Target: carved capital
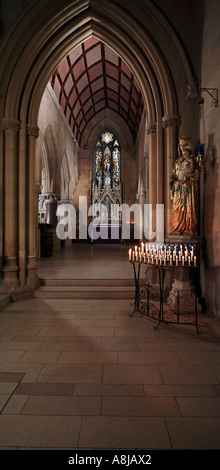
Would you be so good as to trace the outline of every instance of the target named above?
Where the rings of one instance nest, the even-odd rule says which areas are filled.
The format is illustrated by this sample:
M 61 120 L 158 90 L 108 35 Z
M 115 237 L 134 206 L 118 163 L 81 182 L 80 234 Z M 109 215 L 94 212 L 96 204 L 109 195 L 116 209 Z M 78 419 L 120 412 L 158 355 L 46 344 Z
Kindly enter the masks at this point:
M 157 123 L 155 122 L 151 122 L 153 123 L 147 123 L 146 125 L 146 129 L 145 127 L 146 133 L 147 135 L 152 134 L 156 134 L 157 132 Z
M 36 140 L 39 136 L 39 130 L 38 126 L 33 125 L 31 124 L 27 124 L 26 133 L 27 131 L 27 136 L 32 137 L 34 137 Z
M 180 127 L 181 123 L 181 119 L 179 115 L 168 115 L 163 117 L 162 122 L 163 128 L 166 129 L 170 127 L 178 129 Z
M 2 128 L 4 132 L 10 131 L 14 132 L 18 134 L 20 131 L 20 121 L 16 120 L 18 119 L 4 118 L 2 121 Z

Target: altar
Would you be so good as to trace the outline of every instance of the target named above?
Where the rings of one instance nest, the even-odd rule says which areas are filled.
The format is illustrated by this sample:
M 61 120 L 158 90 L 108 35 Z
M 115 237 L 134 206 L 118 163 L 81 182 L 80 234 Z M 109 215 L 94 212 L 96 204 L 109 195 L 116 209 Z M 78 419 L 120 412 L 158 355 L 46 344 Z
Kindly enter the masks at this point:
M 101 189 L 99 186 L 93 184 L 92 191 L 92 205 L 93 211 L 91 216 L 90 229 L 90 237 L 92 243 L 117 243 L 122 242 L 122 228 L 120 206 L 122 202 L 122 194 L 120 186 L 117 189 L 113 190 L 109 184 L 105 184 Z

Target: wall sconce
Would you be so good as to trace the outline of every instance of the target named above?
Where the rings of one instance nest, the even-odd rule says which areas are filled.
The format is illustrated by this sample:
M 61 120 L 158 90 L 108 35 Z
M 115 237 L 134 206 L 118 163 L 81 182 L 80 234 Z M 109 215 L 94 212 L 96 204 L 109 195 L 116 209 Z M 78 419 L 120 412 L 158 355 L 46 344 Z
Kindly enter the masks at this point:
M 202 93 L 205 91 L 213 98 L 214 102 L 214 106 L 217 107 L 218 107 L 218 89 L 216 88 L 200 88 L 200 92 L 198 102 L 198 104 L 203 104 L 204 102 L 204 98 L 202 97 Z M 215 97 L 211 92 L 211 91 L 215 93 Z

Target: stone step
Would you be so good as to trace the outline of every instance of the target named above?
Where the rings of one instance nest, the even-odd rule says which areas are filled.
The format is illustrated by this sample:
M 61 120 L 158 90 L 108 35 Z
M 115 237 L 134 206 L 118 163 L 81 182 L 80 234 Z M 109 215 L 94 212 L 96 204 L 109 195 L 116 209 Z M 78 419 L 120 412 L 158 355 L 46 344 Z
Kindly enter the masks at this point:
M 95 286 L 133 286 L 134 284 L 134 280 L 132 279 L 42 279 L 40 280 L 41 286 Z
M 57 298 L 61 299 L 64 298 L 68 299 L 91 298 L 105 299 L 112 298 L 130 299 L 134 298 L 134 294 L 135 290 L 134 285 L 134 281 L 130 279 L 67 279 L 41 279 L 41 285 L 38 290 L 35 291 L 35 297 L 40 298 Z
M 1 295 L 0 293 L 0 310 L 5 308 L 10 301 L 10 296 L 11 295 L 7 294 L 2 293 Z
M 133 299 L 134 293 L 126 291 L 98 291 L 94 290 L 81 292 L 83 291 L 62 291 L 58 290 L 54 291 L 44 291 L 38 290 L 34 293 L 36 298 L 49 299 L 101 299 Z

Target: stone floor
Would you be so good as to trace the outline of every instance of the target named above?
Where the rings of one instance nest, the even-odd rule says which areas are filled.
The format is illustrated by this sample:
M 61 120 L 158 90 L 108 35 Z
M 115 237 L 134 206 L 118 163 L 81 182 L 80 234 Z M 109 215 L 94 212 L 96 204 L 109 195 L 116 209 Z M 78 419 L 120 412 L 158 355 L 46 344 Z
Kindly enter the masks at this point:
M 169 325 L 161 324 L 158 329 L 154 329 L 155 323 L 146 317 L 128 315 L 132 308 L 129 304 L 129 299 L 45 299 L 33 298 L 9 304 L 0 311 L 0 449 L 7 449 L 205 449 L 220 449 L 220 323 L 202 313 L 199 318 L 201 333 L 197 336 L 195 326 Z M 130 276 L 130 267 L 125 259 L 125 250 L 120 248 L 120 256 L 116 248 L 109 257 L 110 249 L 100 258 L 101 248 L 92 249 L 94 264 L 83 258 L 84 249 L 69 249 L 69 259 L 65 250 L 52 258 L 43 260 L 39 264 L 39 277 L 67 278 L 71 276 L 94 277 L 99 265 L 99 276 Z M 95 249 L 98 254 L 97 261 L 94 256 Z

